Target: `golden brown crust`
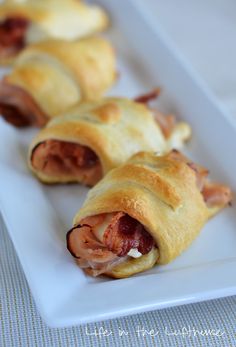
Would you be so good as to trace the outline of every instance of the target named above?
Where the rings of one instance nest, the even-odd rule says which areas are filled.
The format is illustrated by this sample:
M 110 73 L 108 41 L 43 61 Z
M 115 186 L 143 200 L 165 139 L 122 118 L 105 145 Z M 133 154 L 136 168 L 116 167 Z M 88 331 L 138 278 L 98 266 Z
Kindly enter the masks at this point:
M 108 18 L 104 10 L 97 6 L 92 5 L 88 5 L 81 1 L 75 0 L 42 0 L 32 1 L 28 0 L 23 2 L 9 1 L 0 5 L 0 21 L 3 21 L 8 18 L 21 17 L 27 19 L 31 24 L 27 30 L 25 39 L 26 43 L 39 42 L 49 38 L 72 40 L 87 36 L 106 28 L 108 24 Z
M 110 124 L 114 124 L 118 122 L 119 121 L 121 117 L 121 113 L 118 106 L 113 102 L 109 103 L 107 103 L 96 109 L 94 113 L 95 117 L 98 117 L 98 120 L 102 121 L 104 123 Z
M 14 66 L 14 70 L 5 77 L 5 81 L 10 85 L 20 87 L 32 97 L 44 113 L 49 117 L 53 117 L 82 101 L 99 98 L 112 84 L 116 77 L 114 52 L 111 46 L 105 39 L 92 37 L 83 40 L 72 42 L 58 40 L 48 41 L 30 46 L 19 56 Z
M 38 134 L 31 144 L 29 152 L 29 159 L 34 148 L 37 144 L 46 140 L 53 139 L 81 144 L 86 146 L 93 150 L 100 160 L 104 174 L 116 167 L 122 164 L 135 153 L 143 150 L 148 151 L 152 151 L 156 150 L 160 153 L 168 152 L 170 148 L 170 144 L 169 139 L 166 139 L 157 123 L 156 123 L 150 110 L 147 106 L 125 98 L 106 98 L 96 101 L 84 103 L 71 109 L 62 115 L 55 118 Z M 29 161 L 30 167 L 40 180 L 47 183 L 60 182 L 65 182 L 66 178 L 61 180 L 58 176 L 53 176 L 47 177 L 41 172 L 35 170 Z M 174 136 L 178 145 L 182 145 L 190 133 L 190 129 L 187 133 L 178 130 L 177 134 L 174 130 Z M 179 206 L 179 197 L 170 191 L 168 201 L 174 209 Z M 185 130 L 190 128 L 186 123 L 182 123 L 182 126 Z M 163 188 L 166 195 L 169 190 L 169 186 Z
M 31 3 L 32 4 L 21 4 L 13 3 L 9 4 L 5 3 L 7 4 L 2 4 L 0 7 L 0 21 L 2 21 L 9 17 L 22 17 L 29 20 L 34 22 L 39 23 L 49 18 L 49 14 L 45 8 L 41 7 L 34 7 L 36 6 Z
M 165 264 L 171 261 L 187 248 L 199 233 L 201 229 L 211 215 L 196 184 L 196 179 L 194 171 L 183 162 L 178 162 L 165 156 L 161 157 L 151 153 L 141 153 L 135 155 L 125 164 L 109 173 L 90 191 L 82 209 L 78 212 L 74 219 L 74 225 L 77 225 L 81 219 L 94 215 L 102 213 L 110 213 L 118 211 L 124 212 L 139 221 L 154 238 L 159 252 L 158 264 Z M 141 257 L 139 261 L 139 269 L 147 269 L 145 258 Z M 123 265 L 124 272 L 119 273 L 119 277 L 126 276 L 129 266 L 128 263 Z M 179 198 L 171 200 L 171 194 Z M 143 169 L 143 177 L 140 175 Z
M 115 79 L 116 75 L 113 49 L 108 42 L 100 37 L 92 37 L 72 42 L 60 40 L 48 40 L 31 46 L 23 52 L 17 62 L 16 66 L 20 66 L 28 61 L 41 56 L 47 60 L 47 56 L 50 56 L 66 67 L 68 74 L 70 71 L 70 76 L 73 76 L 80 87 L 82 96 L 86 100 L 91 100 L 96 99 L 101 96 L 105 89 L 107 89 Z
M 138 273 L 141 272 L 148 270 L 153 267 L 156 263 L 158 259 L 159 253 L 157 248 L 153 248 L 150 252 L 146 254 L 139 258 L 133 258 L 129 257 L 126 261 L 114 267 L 109 271 L 105 273 L 107 276 L 115 278 L 126 278 Z
M 133 154 L 141 150 L 153 150 L 157 149 L 163 153 L 166 148 L 166 143 L 160 129 L 153 119 L 152 115 L 146 106 L 140 105 L 131 100 L 118 98 L 107 98 L 94 102 L 82 104 L 69 111 L 65 114 L 54 119 L 41 131 L 38 134 L 31 144 L 29 152 L 29 159 L 34 148 L 39 143 L 49 139 L 54 139 L 81 144 L 86 146 L 95 152 L 101 162 L 104 174 L 125 162 Z M 35 170 L 29 161 L 29 164 L 34 173 L 43 181 L 47 181 L 62 182 L 58 177 L 49 177 L 46 179 L 42 173 Z

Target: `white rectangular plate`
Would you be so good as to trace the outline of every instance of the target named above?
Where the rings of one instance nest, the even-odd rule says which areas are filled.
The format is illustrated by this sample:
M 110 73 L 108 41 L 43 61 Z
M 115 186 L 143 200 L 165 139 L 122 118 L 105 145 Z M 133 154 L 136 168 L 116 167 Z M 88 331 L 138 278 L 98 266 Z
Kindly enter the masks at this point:
M 181 304 L 236 294 L 236 219 L 235 206 L 226 209 L 208 223 L 196 241 L 178 259 L 166 266 L 158 266 L 147 272 L 128 279 L 112 280 L 103 278 L 95 279 L 88 277 L 79 269 L 66 249 L 65 238 L 66 232 L 71 226 L 73 216 L 83 203 L 87 189 L 78 185 L 44 186 L 31 176 L 26 164 L 27 147 L 36 130 L 17 130 L 0 120 L 0 207 L 35 300 L 42 316 L 49 326 L 62 327 Z M 190 123 L 193 129 L 193 137 L 185 149 L 193 158 L 210 169 L 213 178 L 229 184 L 236 192 L 236 163 L 234 159 L 236 151 L 236 136 L 235 129 L 229 118 L 221 111 L 208 91 L 170 45 L 167 39 L 158 30 L 150 14 L 146 11 L 144 2 L 137 0 L 108 1 L 102 0 L 101 4 L 108 8 L 112 17 L 112 26 L 108 34 L 116 48 L 118 56 L 118 69 L 122 77 L 110 94 L 116 95 L 133 96 L 149 90 L 154 86 L 160 85 L 164 91 L 158 106 L 166 112 L 174 112 L 180 118 Z

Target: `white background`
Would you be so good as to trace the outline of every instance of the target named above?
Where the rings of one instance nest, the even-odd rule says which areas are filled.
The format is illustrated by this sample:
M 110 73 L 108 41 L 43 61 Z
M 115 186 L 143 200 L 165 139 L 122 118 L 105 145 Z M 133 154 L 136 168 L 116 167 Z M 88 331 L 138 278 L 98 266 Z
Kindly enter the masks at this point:
M 158 22 L 165 30 L 184 56 L 186 57 L 222 103 L 227 110 L 231 112 L 236 122 L 236 0 L 166 0 L 162 1 L 154 0 L 145 0 L 150 9 L 155 15 Z

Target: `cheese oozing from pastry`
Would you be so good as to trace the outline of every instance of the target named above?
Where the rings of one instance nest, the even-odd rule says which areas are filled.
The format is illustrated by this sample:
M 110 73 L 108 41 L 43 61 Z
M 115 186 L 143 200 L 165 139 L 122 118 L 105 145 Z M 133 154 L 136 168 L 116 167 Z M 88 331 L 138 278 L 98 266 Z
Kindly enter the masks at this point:
M 141 254 L 137 249 L 138 248 L 131 248 L 129 252 L 128 251 L 127 255 L 133 258 L 138 258 L 142 256 L 142 252 Z

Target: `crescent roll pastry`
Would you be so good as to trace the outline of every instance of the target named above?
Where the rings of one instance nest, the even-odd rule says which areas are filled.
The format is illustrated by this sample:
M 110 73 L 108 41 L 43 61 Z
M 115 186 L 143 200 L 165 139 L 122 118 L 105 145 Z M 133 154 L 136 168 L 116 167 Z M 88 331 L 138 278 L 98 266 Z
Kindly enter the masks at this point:
M 73 0 L 19 0 L 9 0 L 0 5 L 0 63 L 10 63 L 23 48 L 29 44 L 39 42 L 50 38 L 72 40 L 86 36 L 102 30 L 106 28 L 108 24 L 108 19 L 106 13 L 102 9 L 97 6 L 86 5 L 83 1 Z
M 184 251 L 193 241 L 209 218 L 231 201 L 232 196 L 229 188 L 219 184 L 207 182 L 207 170 L 193 163 L 177 151 L 173 151 L 166 155 L 160 156 L 149 152 L 141 152 L 133 156 L 123 165 L 110 171 L 95 187 L 91 189 L 83 206 L 76 215 L 74 219 L 74 227 L 67 233 L 67 248 L 76 259 L 79 266 L 89 274 L 95 276 L 104 274 L 117 278 L 127 277 L 139 272 L 149 269 L 156 264 L 165 264 L 170 262 Z
M 7 121 L 16 126 L 26 126 L 30 125 L 39 126 L 46 124 L 49 119 L 78 103 L 85 100 L 93 100 L 99 98 L 113 83 L 116 78 L 115 61 L 114 51 L 109 42 L 99 37 L 91 37 L 77 41 L 48 40 L 28 47 L 21 53 L 15 63 L 14 68 L 0 83 L 0 112 Z
M 29 152 L 29 165 L 31 169 L 40 180 L 46 183 L 54 183 L 79 182 L 90 186 L 96 183 L 110 170 L 124 163 L 130 156 L 142 150 L 151 151 L 167 152 L 175 145 L 182 145 L 184 141 L 189 138 L 191 131 L 189 126 L 185 123 L 177 123 L 174 127 L 169 136 L 166 138 L 160 126 L 154 119 L 152 111 L 144 104 L 125 98 L 105 98 L 100 100 L 81 104 L 66 112 L 63 116 L 59 116 L 50 121 L 45 128 L 40 131 L 31 144 Z

